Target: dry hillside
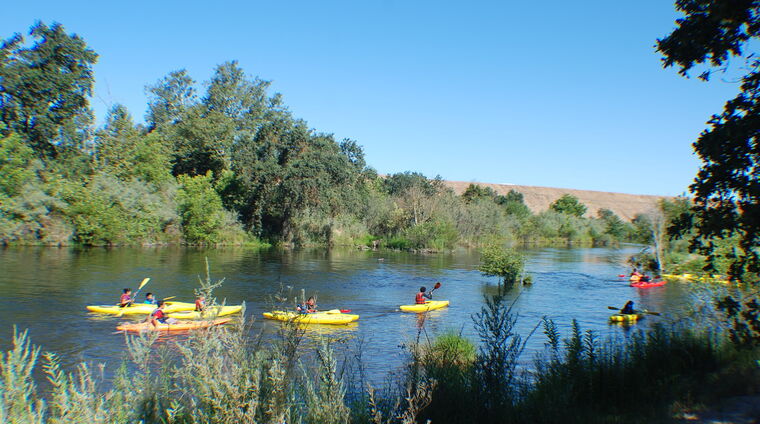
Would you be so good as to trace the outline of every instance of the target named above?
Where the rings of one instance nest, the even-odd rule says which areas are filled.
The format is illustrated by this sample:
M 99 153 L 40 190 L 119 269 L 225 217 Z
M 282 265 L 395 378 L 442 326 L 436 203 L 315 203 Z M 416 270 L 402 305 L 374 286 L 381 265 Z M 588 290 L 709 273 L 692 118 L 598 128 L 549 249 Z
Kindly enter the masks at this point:
M 457 194 L 461 194 L 471 183 L 494 189 L 498 194 L 505 194 L 512 190 L 522 193 L 527 206 L 535 213 L 547 210 L 552 203 L 565 194 L 569 194 L 578 198 L 580 202 L 589 207 L 586 216 L 595 217 L 599 209 L 605 208 L 611 210 L 624 220 L 629 221 L 637 214 L 647 212 L 654 207 L 659 199 L 670 198 L 665 196 L 640 195 L 583 190 L 516 185 L 452 181 L 445 181 L 446 185 L 454 190 Z

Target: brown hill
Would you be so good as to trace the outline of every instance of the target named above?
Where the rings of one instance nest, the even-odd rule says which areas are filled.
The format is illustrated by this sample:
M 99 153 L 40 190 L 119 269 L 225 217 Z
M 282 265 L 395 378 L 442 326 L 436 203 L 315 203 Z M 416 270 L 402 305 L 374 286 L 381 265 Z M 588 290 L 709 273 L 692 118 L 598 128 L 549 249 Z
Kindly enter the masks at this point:
M 458 194 L 462 194 L 470 184 L 474 184 L 491 188 L 502 195 L 514 190 L 523 194 L 525 203 L 535 214 L 549 209 L 550 205 L 564 194 L 569 194 L 578 198 L 580 202 L 587 206 L 588 210 L 586 216 L 596 217 L 599 209 L 605 208 L 612 211 L 624 220 L 629 221 L 638 214 L 650 211 L 660 199 L 670 199 L 671 197 L 663 196 L 641 195 L 570 189 L 517 185 L 453 181 L 444 181 L 445 185 L 451 188 Z

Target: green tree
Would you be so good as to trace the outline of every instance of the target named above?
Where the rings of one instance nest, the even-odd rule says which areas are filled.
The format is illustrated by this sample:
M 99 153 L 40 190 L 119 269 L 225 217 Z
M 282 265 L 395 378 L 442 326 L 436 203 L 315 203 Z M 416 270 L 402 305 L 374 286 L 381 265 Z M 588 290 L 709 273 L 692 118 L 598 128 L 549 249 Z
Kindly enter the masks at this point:
M 35 161 L 34 151 L 16 134 L 12 133 L 10 135 L 0 138 L 0 196 L 12 197 L 18 195 L 21 191 L 24 185 L 28 183 L 35 175 L 35 171 L 33 165 Z
M 604 223 L 605 227 L 604 233 L 610 235 L 614 239 L 620 241 L 626 236 L 626 227 L 625 222 L 621 219 L 612 211 L 608 209 L 602 208 L 598 210 L 598 218 Z
M 16 132 L 29 141 L 32 148 L 41 156 L 54 157 L 67 148 L 83 148 L 91 121 L 88 97 L 92 95 L 93 81 L 92 65 L 97 61 L 97 54 L 86 45 L 83 39 L 76 35 L 68 35 L 61 24 L 55 23 L 50 26 L 38 21 L 31 29 L 29 34 L 35 41 L 31 46 L 26 47 L 22 36 L 18 33 L 0 44 L 0 121 L 6 126 L 2 133 L 7 135 L 11 132 Z
M 676 2 L 676 9 L 686 16 L 676 21 L 676 28 L 668 36 L 657 40 L 657 50 L 664 55 L 663 67 L 678 67 L 680 75 L 687 76 L 694 67 L 701 68 L 700 78 L 707 81 L 713 73 L 728 71 L 731 61 L 739 62 L 743 73 L 739 94 L 725 105 L 722 113 L 714 115 L 708 122 L 709 128 L 702 133 L 693 145 L 695 151 L 703 162 L 690 191 L 694 194 L 694 219 L 679 220 L 682 232 L 689 231 L 692 224 L 697 235 L 692 239 L 691 249 L 707 255 L 711 263 L 712 254 L 722 240 L 737 236 L 739 241 L 730 273 L 739 279 L 746 272 L 760 273 L 760 194 L 757 169 L 760 158 L 757 135 L 758 121 L 760 117 L 760 61 L 754 49 L 760 36 L 760 5 L 754 1 L 681 0 Z
M 504 207 L 506 213 L 520 218 L 526 218 L 530 216 L 531 212 L 527 205 L 524 202 L 523 194 L 514 190 L 510 190 L 506 195 L 500 195 L 496 197 L 496 202 Z
M 569 194 L 564 194 L 564 195 L 551 204 L 550 208 L 555 211 L 560 213 L 572 215 L 579 217 L 581 217 L 586 213 L 587 209 L 585 205 L 580 202 L 578 198 Z
M 197 95 L 194 87 L 195 81 L 190 77 L 185 69 L 172 71 L 165 77 L 154 84 L 146 87 L 146 91 L 149 97 L 148 110 L 146 117 L 146 121 L 150 130 L 156 129 L 163 130 L 168 126 L 176 124 L 180 121 L 187 110 L 197 103 Z
M 484 247 L 481 252 L 481 263 L 478 269 L 486 276 L 495 276 L 499 278 L 500 284 L 511 285 L 519 281 L 524 270 L 525 258 L 520 253 L 513 249 L 509 249 L 496 244 Z
M 209 172 L 205 175 L 191 176 L 183 175 L 179 176 L 180 189 L 178 193 L 179 214 L 181 218 L 183 233 L 186 241 L 191 244 L 212 244 L 217 242 L 224 216 L 224 211 L 221 199 L 213 186 L 213 174 Z
M 493 189 L 489 187 L 485 187 L 478 185 L 474 184 L 470 184 L 467 188 L 462 194 L 462 198 L 468 203 L 484 198 L 489 199 L 495 200 L 497 193 Z

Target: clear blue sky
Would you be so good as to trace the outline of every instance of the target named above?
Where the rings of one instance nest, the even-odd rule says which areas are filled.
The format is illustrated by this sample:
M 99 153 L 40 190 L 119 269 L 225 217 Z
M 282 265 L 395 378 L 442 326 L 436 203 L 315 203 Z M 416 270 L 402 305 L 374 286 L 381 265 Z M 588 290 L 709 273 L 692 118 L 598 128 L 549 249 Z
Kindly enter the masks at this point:
M 2 7 L 0 37 L 9 38 L 13 32 L 26 32 L 35 20 L 57 21 L 82 37 L 101 56 L 96 66 L 97 92 L 93 102 L 99 120 L 111 104 L 124 103 L 140 122 L 147 108 L 144 88 L 174 69 L 186 68 L 197 81 L 206 81 L 216 65 L 235 58 L 250 75 L 273 81 L 273 90 L 282 93 L 293 114 L 308 121 L 315 130 L 355 139 L 364 147 L 368 163 L 383 174 L 411 170 L 452 180 L 494 182 L 674 196 L 686 191 L 700 165 L 690 146 L 710 118 L 738 89 L 738 84 L 718 81 L 707 83 L 679 77 L 674 69 L 663 70 L 653 47 L 656 39 L 670 33 L 678 16 L 669 0 L 626 1 L 464 2 L 430 1 L 226 1 L 204 2 L 162 0 L 122 2 L 58 1 L 13 2 Z

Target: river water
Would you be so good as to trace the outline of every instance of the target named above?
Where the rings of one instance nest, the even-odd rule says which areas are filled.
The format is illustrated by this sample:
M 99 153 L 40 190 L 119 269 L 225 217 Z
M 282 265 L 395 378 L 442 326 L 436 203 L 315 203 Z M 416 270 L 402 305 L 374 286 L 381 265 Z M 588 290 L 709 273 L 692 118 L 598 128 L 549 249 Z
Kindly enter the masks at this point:
M 273 295 L 284 289 L 292 298 L 305 290 L 307 295 L 317 295 L 321 309 L 348 308 L 361 317 L 357 324 L 347 327 L 315 326 L 306 331 L 307 336 L 328 335 L 364 346 L 362 361 L 373 381 L 400 367 L 405 353 L 401 346 L 415 338 L 420 324 L 416 314 L 400 313 L 397 305 L 412 303 L 420 286 L 432 287 L 439 280 L 442 284 L 434 298 L 451 300 L 451 307 L 427 314 L 423 335 L 429 337 L 450 329 L 476 340 L 471 316 L 481 310 L 484 295 L 496 293 L 496 279 L 478 273 L 479 254 L 473 251 L 459 251 L 448 254 L 414 254 L 402 252 L 341 250 L 304 250 L 194 249 L 166 247 L 151 249 L 140 248 L 98 249 L 14 248 L 0 249 L 0 350 L 9 349 L 13 325 L 29 330 L 32 342 L 60 355 L 65 368 L 82 361 L 108 364 L 107 369 L 115 369 L 125 352 L 125 337 L 114 330 L 120 319 L 89 314 L 85 305 L 116 303 L 123 287 L 135 288 L 144 277 L 152 278 L 139 297 L 149 291 L 160 297 L 177 296 L 177 300 L 192 302 L 199 276 L 205 275 L 205 257 L 209 261 L 213 280 L 225 278 L 223 286 L 215 291 L 216 297 L 234 305 L 246 301 L 246 315 L 255 320 L 251 332 L 267 334 L 281 324 L 262 319 L 261 313 L 271 309 Z M 621 306 L 628 300 L 635 300 L 637 308 L 666 312 L 662 317 L 649 316 L 636 326 L 643 327 L 668 318 L 667 313 L 683 309 L 689 298 L 685 287 L 676 283 L 652 289 L 634 289 L 619 275 L 628 271 L 623 262 L 639 250 L 633 246 L 621 248 L 546 248 L 525 250 L 528 272 L 534 275 L 534 285 L 514 288 L 507 294 L 519 316 L 516 330 L 525 336 L 546 316 L 554 320 L 566 335 L 572 320 L 576 318 L 584 330 L 591 329 L 603 336 L 624 337 L 630 329 L 608 323 L 608 305 Z M 542 351 L 546 339 L 539 331 L 527 342 L 528 352 Z

